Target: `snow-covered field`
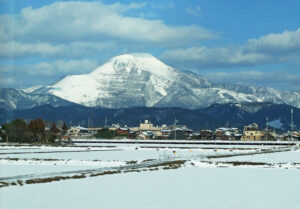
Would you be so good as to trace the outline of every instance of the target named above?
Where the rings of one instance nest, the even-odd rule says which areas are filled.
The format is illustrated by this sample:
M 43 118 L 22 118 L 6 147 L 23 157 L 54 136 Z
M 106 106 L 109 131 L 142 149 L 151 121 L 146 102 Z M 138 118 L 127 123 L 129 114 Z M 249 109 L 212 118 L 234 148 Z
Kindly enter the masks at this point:
M 258 148 L 236 149 L 232 147 L 224 149 L 219 146 L 204 148 L 167 148 L 162 146 L 154 148 L 146 147 L 136 144 L 127 145 L 118 144 L 114 146 L 68 147 L 26 146 L 0 146 L 0 199 L 0 208 L 26 208 L 30 209 L 39 208 L 123 208 L 240 208 L 291 208 L 295 209 L 300 208 L 299 193 L 300 183 L 298 179 L 300 175 L 300 149 L 285 150 L 287 148 L 262 149 Z

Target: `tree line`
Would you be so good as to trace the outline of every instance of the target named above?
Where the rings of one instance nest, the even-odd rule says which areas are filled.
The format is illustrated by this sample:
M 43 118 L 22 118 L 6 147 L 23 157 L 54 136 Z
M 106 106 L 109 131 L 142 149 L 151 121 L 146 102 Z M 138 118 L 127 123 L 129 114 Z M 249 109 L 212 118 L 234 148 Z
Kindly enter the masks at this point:
M 48 130 L 46 127 L 46 123 L 43 119 L 39 118 L 32 120 L 27 124 L 25 120 L 18 118 L 9 123 L 3 124 L 1 125 L 0 134 L 2 141 L 22 143 L 54 143 L 56 139 L 61 139 L 62 136 L 65 135 L 68 129 L 68 128 L 65 122 L 61 128 L 56 126 L 55 122 L 52 122 L 51 126 Z

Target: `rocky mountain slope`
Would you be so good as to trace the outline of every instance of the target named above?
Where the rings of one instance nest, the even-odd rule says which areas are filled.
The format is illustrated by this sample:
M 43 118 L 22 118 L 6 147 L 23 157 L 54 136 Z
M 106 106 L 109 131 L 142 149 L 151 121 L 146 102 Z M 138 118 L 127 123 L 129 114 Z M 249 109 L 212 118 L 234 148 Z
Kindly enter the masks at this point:
M 265 102 L 284 103 L 298 107 L 300 107 L 300 94 L 296 92 L 283 92 L 269 88 L 265 88 L 249 86 L 227 85 L 228 84 L 219 85 L 213 84 L 198 74 L 190 72 L 181 71 L 166 65 L 151 55 L 149 54 L 127 54 L 115 57 L 89 74 L 68 76 L 52 86 L 37 89 L 34 93 L 51 94 L 75 103 L 87 106 L 99 106 L 109 108 L 131 107 L 135 106 L 158 107 L 180 107 L 193 109 L 197 108 L 206 107 L 212 104 L 260 102 Z
M 1 96 L 0 107 L 7 109 L 15 109 L 32 107 L 37 105 L 46 104 L 50 104 L 56 106 L 65 105 L 66 101 L 90 107 L 120 108 L 129 107 L 179 107 L 193 109 L 207 107 L 213 104 L 238 103 L 269 102 L 277 104 L 286 104 L 300 108 L 300 93 L 276 90 L 272 88 L 226 84 L 214 84 L 198 74 L 191 72 L 178 70 L 163 63 L 149 54 L 125 54 L 113 58 L 90 73 L 81 75 L 70 75 L 50 86 L 35 86 L 24 90 L 23 94 L 19 90 L 11 91 L 11 96 L 6 90 L 5 97 Z M 19 98 L 17 98 L 15 91 L 18 91 Z M 33 98 L 31 103 L 29 98 Z
M 5 110 L 22 109 L 26 109 L 41 105 L 48 104 L 52 105 L 53 107 L 74 105 L 74 103 L 65 100 L 53 95 L 41 94 L 27 93 L 21 90 L 17 90 L 12 88 L 0 88 L 0 108 L 7 109 Z

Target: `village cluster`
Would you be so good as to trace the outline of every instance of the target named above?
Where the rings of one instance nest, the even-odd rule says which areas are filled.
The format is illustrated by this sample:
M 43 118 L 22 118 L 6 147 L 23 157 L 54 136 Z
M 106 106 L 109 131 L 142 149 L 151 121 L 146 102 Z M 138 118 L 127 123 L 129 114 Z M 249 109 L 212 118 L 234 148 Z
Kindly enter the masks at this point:
M 196 132 L 190 129 L 185 125 L 169 125 L 154 126 L 150 121 L 146 120 L 144 122 L 139 124 L 139 126 L 135 127 L 127 127 L 126 125 L 122 127 L 118 124 L 113 124 L 108 127 L 91 128 L 87 128 L 79 126 L 71 126 L 67 133 L 69 138 L 73 139 L 86 138 L 94 138 L 96 133 L 102 130 L 107 130 L 112 131 L 116 134 L 115 137 L 117 138 L 142 139 L 174 139 L 172 140 L 181 139 L 218 140 L 233 140 L 262 141 L 271 140 L 269 141 L 278 140 L 293 140 L 300 141 L 300 132 L 293 131 L 282 134 L 277 134 L 275 130 L 267 129 L 269 128 L 261 129 L 259 128 L 258 124 L 254 123 L 244 127 L 242 131 L 234 127 L 221 127 L 214 130 L 209 130 L 207 129 Z

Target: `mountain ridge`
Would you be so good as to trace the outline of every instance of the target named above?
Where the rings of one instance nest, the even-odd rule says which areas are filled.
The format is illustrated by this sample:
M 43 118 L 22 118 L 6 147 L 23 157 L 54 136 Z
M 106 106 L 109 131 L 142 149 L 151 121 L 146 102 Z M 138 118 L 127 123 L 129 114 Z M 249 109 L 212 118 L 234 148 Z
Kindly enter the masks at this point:
M 87 107 L 75 104 L 69 106 L 59 107 L 54 107 L 49 104 L 21 110 L 13 110 L 9 111 L 0 109 L 0 124 L 18 118 L 23 118 L 29 121 L 36 118 L 42 118 L 47 121 L 62 121 L 67 122 L 68 126 L 75 125 L 87 126 L 92 118 L 94 126 L 104 126 L 106 117 L 108 124 L 118 123 L 121 125 L 138 126 L 140 121 L 148 120 L 154 123 L 154 125 L 173 124 L 175 118 L 179 120 L 179 124 L 183 124 L 195 130 L 205 129 L 207 123 L 207 128 L 212 129 L 223 127 L 227 125 L 231 127 L 233 126 L 242 129 L 244 126 L 254 122 L 258 123 L 261 129 L 265 129 L 267 116 L 269 119 L 269 127 L 275 128 L 279 131 L 285 131 L 290 130 L 290 109 L 294 107 L 284 104 L 260 103 L 249 103 L 245 104 L 234 103 L 214 104 L 204 108 L 194 110 L 175 107 L 141 107 L 119 108 L 112 109 L 108 108 L 99 108 Z M 294 122 L 298 130 L 300 126 L 300 108 L 294 108 Z M 90 113 L 93 112 L 93 117 Z
M 180 107 L 194 109 L 205 107 L 215 103 L 222 103 L 262 102 L 285 103 L 296 107 L 300 107 L 300 93 L 281 91 L 265 87 L 245 86 L 230 84 L 216 84 L 212 83 L 197 73 L 186 71 L 181 71 L 165 64 L 149 54 L 126 54 L 117 56 L 111 59 L 88 74 L 67 76 L 53 85 L 38 89 L 32 93 L 51 94 L 72 102 L 90 107 L 95 106 L 99 106 L 109 108 L 116 108 L 137 106 L 154 107 Z
M 213 104 L 267 102 L 271 102 L 277 104 L 286 104 L 300 108 L 300 92 L 294 92 L 282 91 L 266 87 L 247 86 L 232 84 L 217 84 L 209 81 L 198 73 L 187 71 L 181 71 L 165 64 L 151 55 L 145 54 L 130 54 L 120 55 L 111 59 L 88 74 L 74 75 L 69 75 L 50 86 L 34 86 L 23 90 L 24 92 L 14 92 L 12 97 L 6 95 L 7 101 L 0 100 L 0 107 L 7 109 L 13 109 L 26 108 L 44 104 L 64 105 L 57 101 L 59 97 L 62 101 L 66 101 L 90 107 L 121 108 L 136 107 L 179 107 L 193 109 L 207 107 Z M 15 104 L 15 100 L 19 100 L 19 104 L 22 104 L 21 100 L 24 100 L 25 108 Z M 45 100 L 49 97 L 49 101 Z
M 26 109 L 45 104 L 49 104 L 55 107 L 62 106 L 67 106 L 75 104 L 71 102 L 60 98 L 61 97 L 53 96 L 55 95 L 41 94 L 27 93 L 21 90 L 19 90 L 12 88 L 0 88 L 0 107 L 6 110 L 21 109 Z

